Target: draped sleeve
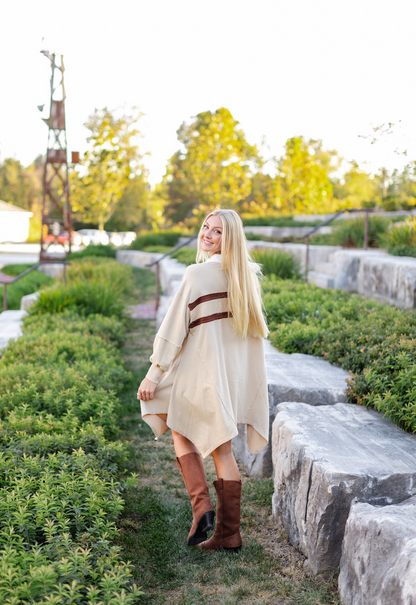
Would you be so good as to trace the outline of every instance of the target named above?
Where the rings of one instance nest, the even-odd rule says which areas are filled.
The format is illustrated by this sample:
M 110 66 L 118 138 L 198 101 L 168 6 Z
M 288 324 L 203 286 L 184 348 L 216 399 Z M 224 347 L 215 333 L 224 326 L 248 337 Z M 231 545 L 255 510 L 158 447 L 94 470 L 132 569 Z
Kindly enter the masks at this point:
M 190 313 L 187 300 L 185 293 L 186 288 L 181 288 L 176 294 L 163 321 L 155 338 L 153 349 L 153 353 L 150 358 L 152 364 L 146 376 L 151 381 L 158 384 L 162 376 L 174 362 L 178 356 L 189 331 L 189 322 Z

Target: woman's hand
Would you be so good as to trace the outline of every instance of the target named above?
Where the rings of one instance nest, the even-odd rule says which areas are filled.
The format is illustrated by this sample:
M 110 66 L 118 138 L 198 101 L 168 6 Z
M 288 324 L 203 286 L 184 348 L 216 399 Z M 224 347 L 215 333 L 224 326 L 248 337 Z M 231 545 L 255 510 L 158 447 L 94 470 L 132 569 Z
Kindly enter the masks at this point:
M 137 399 L 140 400 L 146 401 L 154 399 L 154 393 L 156 389 L 157 384 L 145 378 L 140 385 L 137 395 Z

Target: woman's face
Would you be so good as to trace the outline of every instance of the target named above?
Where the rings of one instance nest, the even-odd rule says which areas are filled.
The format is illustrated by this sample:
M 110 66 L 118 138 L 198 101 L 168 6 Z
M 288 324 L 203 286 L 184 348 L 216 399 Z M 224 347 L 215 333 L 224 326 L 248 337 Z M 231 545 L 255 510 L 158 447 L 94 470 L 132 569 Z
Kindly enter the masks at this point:
M 204 221 L 200 234 L 200 244 L 201 250 L 210 254 L 210 256 L 221 252 L 221 244 L 223 228 L 221 219 L 218 216 L 212 215 Z

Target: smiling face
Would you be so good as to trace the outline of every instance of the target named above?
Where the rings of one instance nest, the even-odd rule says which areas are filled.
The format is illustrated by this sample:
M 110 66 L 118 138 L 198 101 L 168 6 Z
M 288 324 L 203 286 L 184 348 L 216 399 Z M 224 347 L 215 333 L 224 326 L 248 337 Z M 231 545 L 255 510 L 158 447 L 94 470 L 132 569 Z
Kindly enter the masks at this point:
M 221 253 L 221 244 L 223 228 L 222 221 L 218 216 L 210 215 L 205 221 L 201 229 L 200 236 L 200 247 L 202 251 L 207 252 L 212 256 Z

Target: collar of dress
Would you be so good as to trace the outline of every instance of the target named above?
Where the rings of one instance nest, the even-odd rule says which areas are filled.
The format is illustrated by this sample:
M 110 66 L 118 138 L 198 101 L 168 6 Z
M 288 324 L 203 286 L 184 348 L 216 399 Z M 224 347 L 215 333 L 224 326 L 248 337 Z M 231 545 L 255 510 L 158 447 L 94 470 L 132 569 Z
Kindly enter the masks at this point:
M 220 262 L 221 264 L 221 254 L 215 254 L 209 258 L 206 262 Z

